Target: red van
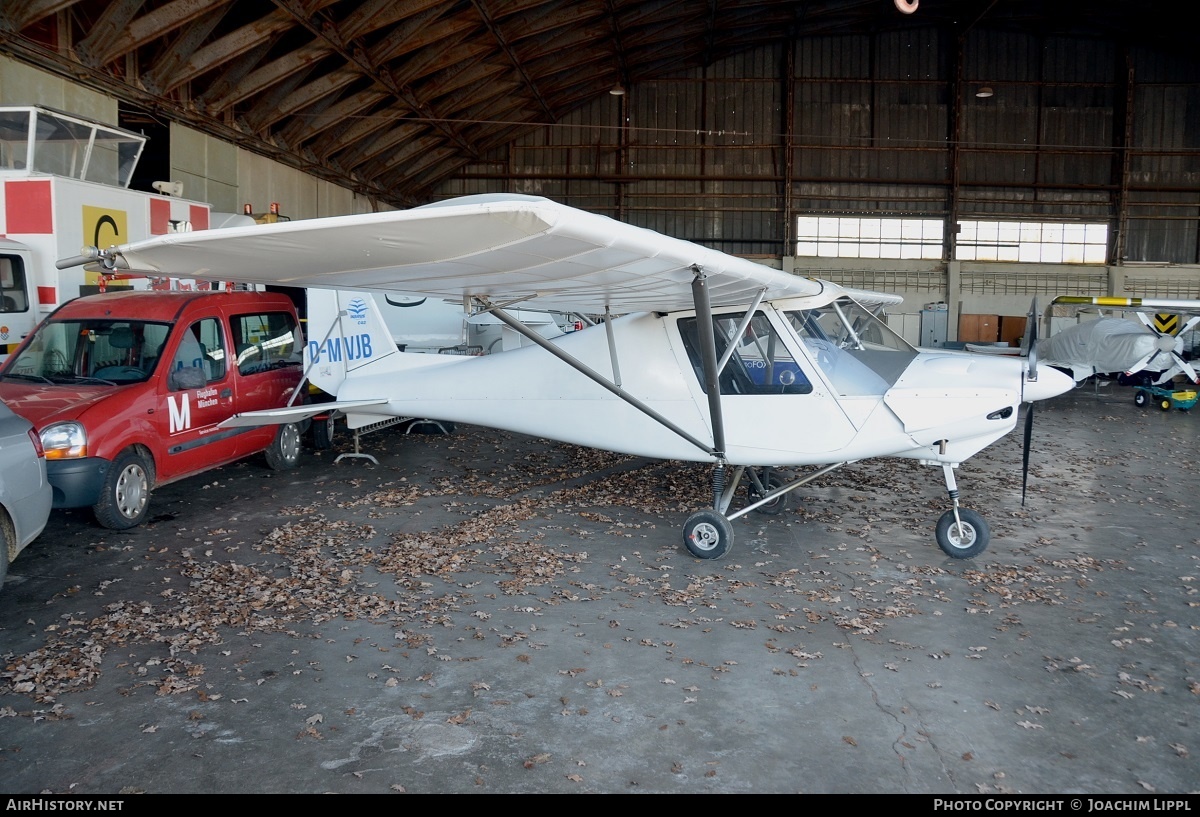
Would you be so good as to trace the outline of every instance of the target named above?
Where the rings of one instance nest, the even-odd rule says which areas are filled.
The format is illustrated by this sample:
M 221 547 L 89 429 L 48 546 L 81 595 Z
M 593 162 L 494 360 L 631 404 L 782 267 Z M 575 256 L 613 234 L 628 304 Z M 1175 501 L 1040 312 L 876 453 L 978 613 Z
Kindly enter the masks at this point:
M 286 406 L 302 380 L 303 340 L 295 307 L 286 295 L 261 292 L 137 292 L 105 293 L 76 299 L 55 310 L 0 368 L 0 400 L 34 424 L 45 452 L 55 508 L 92 507 L 99 524 L 112 529 L 132 528 L 146 519 L 151 489 L 263 451 L 273 469 L 294 467 L 301 451 L 301 428 L 295 424 L 221 429 L 218 424 L 235 413 Z

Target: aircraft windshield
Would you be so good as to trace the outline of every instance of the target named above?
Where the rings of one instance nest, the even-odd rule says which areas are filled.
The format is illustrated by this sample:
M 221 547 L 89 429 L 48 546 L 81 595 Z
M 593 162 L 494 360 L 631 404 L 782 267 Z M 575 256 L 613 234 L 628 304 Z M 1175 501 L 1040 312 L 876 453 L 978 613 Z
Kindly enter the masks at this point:
M 850 298 L 842 298 L 826 306 L 815 309 L 789 311 L 785 315 L 818 364 L 841 395 L 881 395 L 891 387 L 918 353 L 877 317 Z
M 120 320 L 51 321 L 41 325 L 32 340 L 4 370 L 4 378 L 52 384 L 94 384 L 121 385 L 145 381 L 153 371 L 170 329 L 170 324 Z

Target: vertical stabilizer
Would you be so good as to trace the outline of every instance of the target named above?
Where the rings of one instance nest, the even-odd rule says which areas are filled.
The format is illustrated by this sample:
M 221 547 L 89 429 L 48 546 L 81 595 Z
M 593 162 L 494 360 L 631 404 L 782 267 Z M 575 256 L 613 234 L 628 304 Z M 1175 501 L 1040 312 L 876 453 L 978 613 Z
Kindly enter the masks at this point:
M 305 351 L 305 365 L 309 381 L 328 394 L 336 396 L 343 382 L 357 370 L 398 352 L 371 294 L 362 292 L 320 289 L 307 289 L 307 345 Z

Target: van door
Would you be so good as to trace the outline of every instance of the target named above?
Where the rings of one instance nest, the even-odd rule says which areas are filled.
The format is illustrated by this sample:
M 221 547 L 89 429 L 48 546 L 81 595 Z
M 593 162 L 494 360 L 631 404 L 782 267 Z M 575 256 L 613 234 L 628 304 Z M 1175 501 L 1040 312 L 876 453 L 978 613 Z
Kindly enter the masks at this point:
M 158 382 L 160 411 L 156 412 L 160 440 L 165 450 L 156 453 L 159 481 L 169 480 L 210 468 L 236 459 L 241 429 L 220 429 L 217 425 L 235 412 L 234 378 L 231 373 L 228 338 L 221 320 L 215 316 L 177 325 L 163 352 L 168 367 L 161 370 Z
M 235 388 L 238 412 L 258 411 L 286 406 L 301 379 L 302 371 L 303 338 L 293 312 L 267 308 L 239 311 L 229 316 L 234 354 L 232 368 L 235 375 Z M 270 444 L 277 430 L 276 426 L 264 426 L 246 435 L 241 441 L 240 455 L 245 456 L 263 450 Z M 302 394 L 295 399 L 298 404 L 304 402 Z

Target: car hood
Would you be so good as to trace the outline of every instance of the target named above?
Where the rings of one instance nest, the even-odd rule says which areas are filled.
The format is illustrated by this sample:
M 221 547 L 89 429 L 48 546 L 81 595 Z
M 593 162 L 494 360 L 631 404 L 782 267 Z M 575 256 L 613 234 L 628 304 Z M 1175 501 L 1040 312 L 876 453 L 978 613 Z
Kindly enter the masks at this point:
M 0 399 L 15 413 L 29 420 L 39 431 L 54 422 L 79 419 L 90 408 L 109 397 L 119 388 L 102 384 L 90 385 L 69 384 L 57 385 L 19 382 L 7 378 L 0 381 Z

